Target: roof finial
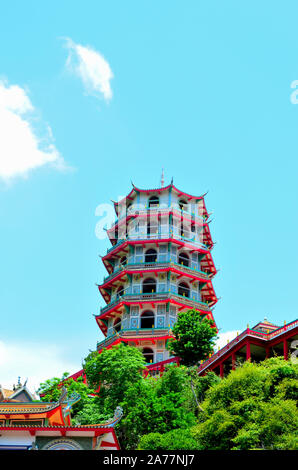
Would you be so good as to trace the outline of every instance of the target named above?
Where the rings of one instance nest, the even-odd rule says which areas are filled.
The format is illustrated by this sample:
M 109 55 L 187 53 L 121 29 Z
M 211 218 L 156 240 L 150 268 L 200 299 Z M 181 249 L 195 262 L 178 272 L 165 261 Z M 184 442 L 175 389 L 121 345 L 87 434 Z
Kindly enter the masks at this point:
M 164 187 L 164 168 L 162 168 L 161 183 L 161 187 Z

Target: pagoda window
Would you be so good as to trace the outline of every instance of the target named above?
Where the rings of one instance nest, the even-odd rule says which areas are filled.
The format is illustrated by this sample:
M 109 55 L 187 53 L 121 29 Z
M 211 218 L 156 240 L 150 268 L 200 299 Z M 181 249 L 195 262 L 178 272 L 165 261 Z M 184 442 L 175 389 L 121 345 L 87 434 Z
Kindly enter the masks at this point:
M 189 287 L 186 283 L 182 282 L 178 285 L 178 295 L 184 296 L 186 297 L 190 297 L 190 291 Z
M 190 221 L 187 220 L 183 217 L 181 217 L 180 235 L 184 237 L 189 238 L 191 235 L 191 225 Z
M 132 207 L 132 203 L 129 203 L 127 206 L 127 214 L 131 211 Z
M 150 311 L 146 311 L 142 313 L 141 318 L 141 328 L 154 328 L 155 322 L 155 317 L 154 312 Z
M 127 263 L 127 258 L 128 257 L 124 256 L 120 259 L 120 265 L 125 266 Z
M 118 298 L 124 295 L 124 288 L 125 287 L 121 286 L 117 289 L 116 294 L 117 298 Z
M 153 263 L 157 261 L 157 251 L 154 249 L 148 249 L 145 253 L 145 263 Z
M 144 348 L 142 352 L 143 355 L 145 359 L 146 363 L 153 363 L 154 359 L 154 351 L 150 348 Z
M 156 196 L 151 196 L 148 201 L 149 208 L 154 208 L 158 206 L 159 204 L 159 198 Z
M 180 253 L 178 259 L 178 263 L 180 264 L 188 267 L 190 263 L 189 260 L 189 256 L 185 253 Z
M 158 225 L 157 221 L 153 221 L 151 222 L 149 221 L 147 225 L 147 235 L 153 235 L 158 233 Z
M 143 281 L 143 293 L 155 293 L 156 291 L 156 283 L 155 279 L 151 278 L 148 278 Z
M 167 261 L 168 247 L 167 245 L 161 245 L 159 248 L 159 261 L 161 262 L 165 262 Z
M 160 223 L 159 227 L 160 233 L 162 236 L 167 236 L 169 232 L 169 220 L 168 216 L 164 216 L 160 217 Z
M 119 332 L 121 328 L 121 320 L 120 318 L 116 318 L 114 322 L 113 327 L 116 332 Z
M 180 201 L 179 199 L 179 208 L 182 210 L 187 210 L 187 202 L 185 200 L 181 199 Z

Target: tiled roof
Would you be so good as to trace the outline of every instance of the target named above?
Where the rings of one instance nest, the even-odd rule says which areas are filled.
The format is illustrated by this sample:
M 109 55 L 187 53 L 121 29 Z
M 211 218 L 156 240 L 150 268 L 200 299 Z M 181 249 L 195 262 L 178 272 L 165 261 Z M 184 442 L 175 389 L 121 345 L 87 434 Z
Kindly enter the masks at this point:
M 0 398 L 2 394 L 4 400 L 5 399 L 6 399 L 10 397 L 14 392 L 15 391 L 3 388 L 0 385 Z
M 127 196 L 125 197 L 120 201 L 113 201 L 116 208 L 119 204 L 120 204 L 127 199 L 130 199 L 133 193 L 141 192 L 145 192 L 149 193 L 152 192 L 156 192 L 160 193 L 161 192 L 166 191 L 170 188 L 178 193 L 178 195 L 184 195 L 184 196 L 192 199 L 203 200 L 206 193 L 199 196 L 194 196 L 179 190 L 179 189 L 175 187 L 173 183 L 169 184 L 169 185 L 162 187 L 150 189 L 143 189 L 136 187 L 133 183 L 132 185 L 133 187 Z
M 61 405 L 58 403 L 48 403 L 42 404 L 41 402 L 35 403 L 29 403 L 27 404 L 23 402 L 2 402 L 0 405 L 0 414 L 31 414 L 44 413 L 52 410 L 56 408 Z

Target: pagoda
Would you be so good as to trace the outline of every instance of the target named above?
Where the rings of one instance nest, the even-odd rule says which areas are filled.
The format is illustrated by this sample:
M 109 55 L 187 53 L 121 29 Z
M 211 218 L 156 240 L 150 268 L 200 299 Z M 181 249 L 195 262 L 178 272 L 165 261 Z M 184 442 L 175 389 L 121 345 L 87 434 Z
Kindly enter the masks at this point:
M 178 360 L 170 356 L 166 346 L 167 341 L 173 336 L 172 328 L 180 311 L 195 309 L 203 316 L 213 320 L 213 308 L 217 301 L 212 282 L 216 270 L 211 253 L 213 243 L 209 228 L 209 216 L 205 204 L 204 195 L 194 196 L 177 189 L 172 182 L 167 186 L 163 186 L 163 176 L 161 187 L 154 189 L 140 189 L 133 185 L 128 195 L 114 204 L 116 220 L 106 232 L 112 245 L 101 259 L 108 273 L 98 288 L 106 304 L 95 317 L 98 325 L 106 339 L 97 344 L 98 352 L 122 342 L 138 348 L 143 353 L 149 371 L 162 370 L 164 364 Z

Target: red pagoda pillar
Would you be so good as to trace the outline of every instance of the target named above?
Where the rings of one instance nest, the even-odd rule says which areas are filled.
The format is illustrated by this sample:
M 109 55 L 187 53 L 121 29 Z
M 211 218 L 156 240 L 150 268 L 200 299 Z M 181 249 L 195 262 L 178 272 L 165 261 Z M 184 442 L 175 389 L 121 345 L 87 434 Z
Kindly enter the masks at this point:
M 287 339 L 285 339 L 284 338 L 283 343 L 284 359 L 287 360 L 288 360 L 288 346 Z
M 270 347 L 266 347 L 266 358 L 267 360 L 270 356 Z
M 236 368 L 236 354 L 234 351 L 232 354 L 232 370 L 235 370 Z
M 249 360 L 251 359 L 251 355 L 250 344 L 249 340 L 247 340 L 246 345 L 246 360 L 250 361 Z

